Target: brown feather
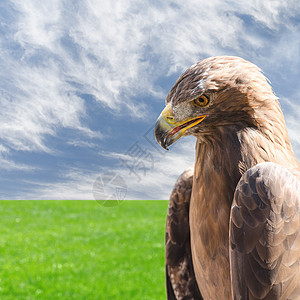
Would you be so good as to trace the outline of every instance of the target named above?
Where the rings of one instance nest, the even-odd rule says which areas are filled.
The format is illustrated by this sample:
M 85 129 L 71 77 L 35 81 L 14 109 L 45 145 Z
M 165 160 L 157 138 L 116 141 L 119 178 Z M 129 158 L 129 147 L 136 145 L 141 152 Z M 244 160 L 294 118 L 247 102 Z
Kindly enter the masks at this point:
M 299 289 L 300 281 L 294 283 L 294 278 L 299 276 L 300 260 L 300 248 L 296 241 L 299 235 L 300 215 L 299 207 L 300 203 L 300 181 L 286 169 L 277 164 L 271 163 L 263 163 L 257 165 L 246 172 L 242 177 L 237 186 L 231 212 L 230 234 L 232 282 L 234 299 L 243 299 L 247 297 L 253 299 L 287 299 L 295 289 Z M 257 215 L 264 215 L 264 219 L 258 217 L 254 231 L 249 234 L 247 229 L 249 224 L 242 214 L 242 210 L 250 211 L 245 200 L 252 201 L 257 194 L 255 199 L 260 210 L 251 216 L 254 220 Z M 233 216 L 240 215 L 243 220 L 242 226 L 236 227 L 233 223 Z M 292 212 L 285 214 L 287 206 L 293 207 Z M 256 182 L 250 187 L 249 181 Z
M 166 228 L 166 281 L 167 295 L 169 300 L 176 299 L 183 299 L 187 300 L 198 299 L 202 299 L 199 289 L 196 282 L 191 256 L 189 222 L 189 207 L 193 178 L 193 170 L 189 169 L 180 176 L 177 181 L 170 197 Z

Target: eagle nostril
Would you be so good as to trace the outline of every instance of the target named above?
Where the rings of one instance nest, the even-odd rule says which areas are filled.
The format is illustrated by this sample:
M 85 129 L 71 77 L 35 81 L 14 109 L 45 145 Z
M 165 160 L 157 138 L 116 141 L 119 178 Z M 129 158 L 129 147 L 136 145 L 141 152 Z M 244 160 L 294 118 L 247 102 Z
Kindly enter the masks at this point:
M 175 118 L 172 116 L 168 116 L 167 119 L 168 122 L 173 124 L 174 122 L 175 124 Z

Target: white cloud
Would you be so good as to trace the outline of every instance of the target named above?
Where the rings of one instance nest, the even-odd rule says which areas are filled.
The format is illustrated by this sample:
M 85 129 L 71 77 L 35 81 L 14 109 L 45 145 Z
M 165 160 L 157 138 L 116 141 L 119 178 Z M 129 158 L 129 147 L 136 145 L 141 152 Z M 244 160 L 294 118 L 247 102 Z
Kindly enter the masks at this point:
M 281 100 L 282 104 L 287 108 L 286 110 L 287 112 L 285 116 L 286 125 L 288 129 L 289 138 L 290 138 L 296 158 L 300 161 L 300 141 L 299 128 L 300 112 L 300 108 L 297 102 L 299 101 L 300 95 L 300 91 L 294 95 L 289 99 L 283 97 Z
M 61 179 L 61 182 L 49 183 L 44 183 L 33 181 L 24 181 L 32 190 L 26 194 L 27 193 L 18 194 L 14 196 L 15 199 L 19 199 L 46 200 L 93 200 L 92 187 L 95 179 L 90 177 L 89 178 L 87 173 L 81 175 L 81 181 L 78 177 L 69 180 Z
M 299 1 L 295 0 L 289 1 L 269 0 L 263 1 L 255 0 L 244 2 L 236 2 L 236 12 L 239 12 L 241 14 L 246 14 L 251 16 L 257 21 L 261 23 L 270 29 L 277 30 L 279 26 L 285 25 L 288 26 L 291 24 L 290 18 L 297 15 L 299 11 L 300 7 Z
M 125 163 L 119 167 L 113 169 L 113 171 L 122 176 L 125 180 L 128 186 L 128 194 L 126 199 L 149 199 L 153 200 L 168 199 L 175 183 L 179 175 L 185 170 L 194 165 L 195 151 L 195 138 L 191 137 L 185 137 L 173 146 L 170 151 L 158 152 L 149 144 L 140 145 L 147 153 L 144 158 L 135 151 L 136 156 L 120 153 L 121 154 L 113 153 L 110 156 L 116 156 Z M 106 168 L 102 171 L 106 172 L 110 171 L 110 168 Z M 146 155 L 150 153 L 151 157 Z
M 60 127 L 67 127 L 90 131 L 81 125 L 80 118 L 84 113 L 84 104 L 82 99 L 78 97 L 64 86 L 57 77 L 51 66 L 47 68 L 30 68 L 27 66 L 22 66 L 23 70 L 11 60 L 10 65 L 9 74 L 12 78 L 13 82 L 11 90 L 3 91 L 0 100 L 1 104 L 0 119 L 0 137 L 11 147 L 17 150 L 38 150 L 49 151 L 48 147 L 44 142 L 46 135 L 56 135 L 56 129 Z
M 181 72 L 192 64 L 206 56 L 226 54 L 244 56 L 278 78 L 285 77 L 286 82 L 299 73 L 299 43 L 300 29 L 295 20 L 300 11 L 299 1 L 252 0 L 247 2 L 214 0 L 208 1 L 191 0 L 183 1 L 147 1 L 129 0 L 125 1 L 95 0 L 75 2 L 70 0 L 62 1 L 13 0 L 6 2 L 6 8 L 15 10 L 1 19 L 0 28 L 0 139 L 9 151 L 43 151 L 49 153 L 55 151 L 47 140 L 47 136 L 58 136 L 61 128 L 75 129 L 78 134 L 75 142 L 65 141 L 75 147 L 97 148 L 97 141 L 89 141 L 85 139 L 101 138 L 103 133 L 93 131 L 88 125 L 87 100 L 82 95 L 88 95 L 102 105 L 94 107 L 119 116 L 128 115 L 133 118 L 148 117 L 149 108 L 152 104 L 139 100 L 148 96 L 161 99 L 162 106 L 167 92 L 159 82 L 160 78 Z M 186 160 L 192 165 L 189 150 L 178 147 L 174 149 L 146 175 L 138 186 L 130 176 L 128 183 L 132 192 L 129 197 L 139 198 L 143 191 L 151 198 L 166 198 L 177 175 L 187 167 Z M 89 198 L 90 187 L 97 172 L 82 170 L 76 176 L 62 175 L 61 183 L 44 184 L 38 188 L 37 198 Z M 288 127 L 296 148 L 300 148 L 295 130 L 297 123 L 287 109 L 286 114 Z M 125 176 L 128 169 L 118 168 L 116 170 Z M 15 162 L 5 159 L 10 166 L 18 167 Z M 282 73 L 282 67 L 291 66 L 288 72 Z M 167 187 L 167 194 L 161 184 L 164 179 Z M 150 192 L 156 186 L 154 196 Z M 295 98 L 294 103 L 299 104 L 299 100 Z
M 56 127 L 84 128 L 81 118 L 85 113 L 85 103 L 77 94 L 89 94 L 108 107 L 117 111 L 126 108 L 135 115 L 145 115 L 146 107 L 138 101 L 131 100 L 133 96 L 142 95 L 165 96 L 156 84 L 156 80 L 166 74 L 181 71 L 204 56 L 227 53 L 255 55 L 255 50 L 270 46 L 270 41 L 259 34 L 247 33 L 248 29 L 240 15 L 247 15 L 271 30 L 292 25 L 290 18 L 300 11 L 298 1 L 285 2 L 279 1 L 251 1 L 241 4 L 237 1 L 201 1 L 191 0 L 187 1 L 157 2 L 147 1 L 142 3 L 136 0 L 126 1 L 84 1 L 80 2 L 66 1 L 41 2 L 36 0 L 20 1 L 12 1 L 15 12 L 12 20 L 8 20 L 11 29 L 1 41 L 2 68 L 0 72 L 2 96 L 0 104 L 6 108 L 2 111 L 0 126 L 0 135 L 12 148 L 25 150 L 50 150 L 44 139 L 47 134 L 55 135 Z M 14 48 L 8 48 L 13 42 Z M 273 49 L 279 49 L 274 44 Z
M 68 143 L 68 144 L 73 146 L 76 147 L 87 148 L 91 148 L 95 149 L 99 148 L 99 145 L 95 143 L 85 141 L 77 139 L 75 140 L 66 142 Z
M 0 166 L 0 170 L 9 171 L 13 171 L 17 170 L 22 171 L 32 171 L 37 168 L 35 168 L 29 165 L 17 163 L 10 159 L 9 160 L 10 150 L 4 146 L 0 144 L 0 159 L 1 163 Z
M 111 157 L 117 157 L 119 161 L 118 165 L 114 167 L 100 167 L 96 170 L 91 170 L 75 168 L 70 168 L 61 174 L 59 182 L 52 183 L 28 180 L 24 181 L 32 187 L 29 193 L 17 196 L 16 198 L 29 199 L 54 199 L 58 200 L 69 199 L 94 199 L 93 194 L 93 185 L 97 178 L 106 174 L 115 174 L 120 176 L 125 180 L 127 191 L 125 200 L 137 200 L 141 199 L 158 200 L 167 200 L 172 190 L 177 177 L 186 169 L 193 165 L 194 158 L 195 138 L 185 138 L 174 147 L 173 151 L 164 152 L 163 156 L 154 151 L 149 153 L 153 154 L 154 161 L 153 166 L 151 161 L 141 160 L 142 164 L 131 169 L 135 159 L 140 159 L 137 157 L 131 157 L 127 154 L 121 153 L 105 153 Z M 147 152 L 151 151 L 151 147 L 147 148 L 147 144 L 142 146 Z M 121 162 L 121 158 L 128 163 L 128 167 Z M 144 173 L 143 164 L 146 168 Z M 107 194 L 108 198 L 111 195 Z

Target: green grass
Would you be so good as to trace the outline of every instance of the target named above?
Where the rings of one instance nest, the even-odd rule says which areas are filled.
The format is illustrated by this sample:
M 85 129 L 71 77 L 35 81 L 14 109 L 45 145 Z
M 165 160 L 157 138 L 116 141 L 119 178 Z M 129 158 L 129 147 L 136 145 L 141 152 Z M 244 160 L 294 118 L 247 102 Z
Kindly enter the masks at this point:
M 1 201 L 0 218 L 0 299 L 136 299 L 140 300 L 153 299 L 165 299 L 164 274 L 164 233 L 167 201 L 123 201 L 119 206 L 111 207 L 104 207 L 95 201 Z

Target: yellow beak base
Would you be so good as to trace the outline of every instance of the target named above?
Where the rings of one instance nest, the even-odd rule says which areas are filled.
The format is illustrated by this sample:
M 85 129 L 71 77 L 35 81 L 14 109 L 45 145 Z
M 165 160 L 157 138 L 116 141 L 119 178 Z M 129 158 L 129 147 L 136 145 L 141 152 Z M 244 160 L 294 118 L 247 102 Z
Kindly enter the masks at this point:
M 156 122 L 155 127 L 155 136 L 156 140 L 164 149 L 168 150 L 168 146 L 169 146 L 179 139 L 184 133 L 188 129 L 200 123 L 205 119 L 206 115 L 204 115 L 188 119 L 182 122 L 176 122 L 173 113 L 172 108 L 170 104 L 168 104 L 161 113 Z

